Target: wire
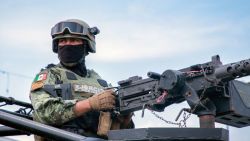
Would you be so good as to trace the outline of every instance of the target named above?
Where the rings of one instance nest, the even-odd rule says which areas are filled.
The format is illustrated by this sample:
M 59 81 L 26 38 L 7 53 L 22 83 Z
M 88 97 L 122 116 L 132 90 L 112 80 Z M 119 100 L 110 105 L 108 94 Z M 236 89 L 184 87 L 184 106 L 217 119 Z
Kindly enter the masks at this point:
M 9 75 L 13 75 L 19 77 L 30 79 L 33 79 L 33 77 L 25 75 L 19 73 L 15 73 L 6 71 L 0 69 L 0 73 L 6 74 Z
M 6 78 L 7 76 L 6 81 L 6 88 L 5 92 L 6 90 L 6 95 L 9 95 L 10 89 L 9 90 L 10 86 L 10 76 L 14 76 L 23 78 L 28 79 L 32 79 L 32 77 L 17 73 L 10 72 L 3 70 L 0 69 L 0 73 L 5 74 L 6 74 Z

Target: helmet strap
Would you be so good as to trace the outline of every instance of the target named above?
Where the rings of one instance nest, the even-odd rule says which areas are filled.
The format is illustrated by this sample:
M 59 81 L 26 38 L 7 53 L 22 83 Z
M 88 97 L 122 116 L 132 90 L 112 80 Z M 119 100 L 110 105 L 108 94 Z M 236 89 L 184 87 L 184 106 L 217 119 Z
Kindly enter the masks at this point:
M 87 56 L 89 53 L 89 48 L 88 44 L 83 44 L 84 50 L 84 56 Z

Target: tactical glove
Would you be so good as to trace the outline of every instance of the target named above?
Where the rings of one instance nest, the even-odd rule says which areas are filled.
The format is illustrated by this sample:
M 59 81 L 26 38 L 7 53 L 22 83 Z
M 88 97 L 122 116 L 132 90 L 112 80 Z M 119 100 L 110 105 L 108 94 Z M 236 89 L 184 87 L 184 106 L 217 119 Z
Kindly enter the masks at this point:
M 89 98 L 89 102 L 92 109 L 93 110 L 101 111 L 102 110 L 109 110 L 114 108 L 115 106 L 115 96 L 112 94 L 115 93 L 111 90 L 106 90 L 102 92 L 102 93 L 94 95 L 93 96 Z

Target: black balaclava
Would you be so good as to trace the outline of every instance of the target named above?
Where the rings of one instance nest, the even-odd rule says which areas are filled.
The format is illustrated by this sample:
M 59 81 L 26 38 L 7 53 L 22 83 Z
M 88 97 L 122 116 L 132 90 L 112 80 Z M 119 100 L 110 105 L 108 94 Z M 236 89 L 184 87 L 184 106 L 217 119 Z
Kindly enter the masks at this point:
M 66 68 L 70 70 L 83 77 L 86 76 L 87 72 L 86 66 L 85 63 L 85 57 L 86 51 L 85 47 L 81 44 L 82 45 L 67 45 L 58 47 L 58 57 L 62 65 Z

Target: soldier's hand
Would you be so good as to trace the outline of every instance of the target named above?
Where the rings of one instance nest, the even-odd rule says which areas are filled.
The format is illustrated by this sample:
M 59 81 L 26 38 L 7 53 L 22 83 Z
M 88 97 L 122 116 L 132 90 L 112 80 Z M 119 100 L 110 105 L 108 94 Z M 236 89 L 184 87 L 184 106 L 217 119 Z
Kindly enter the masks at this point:
M 103 110 L 107 110 L 114 109 L 115 105 L 115 98 L 113 90 L 106 90 L 102 92 L 102 93 L 94 95 L 88 99 L 91 107 L 93 111 L 94 110 L 100 111 Z

